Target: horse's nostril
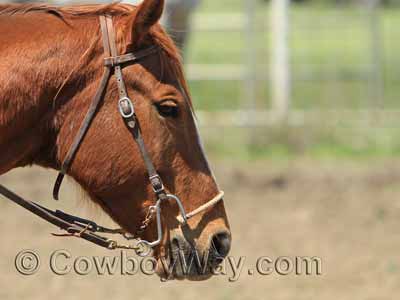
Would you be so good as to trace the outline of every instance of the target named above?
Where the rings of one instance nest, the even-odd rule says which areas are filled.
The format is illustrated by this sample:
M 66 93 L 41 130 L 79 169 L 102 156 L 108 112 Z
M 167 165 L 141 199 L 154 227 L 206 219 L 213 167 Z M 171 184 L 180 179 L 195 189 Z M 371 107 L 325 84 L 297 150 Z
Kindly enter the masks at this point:
M 231 238 L 229 233 L 227 232 L 220 232 L 222 233 L 215 234 L 212 239 L 212 246 L 211 244 L 212 249 L 216 251 L 218 256 L 221 258 L 225 258 L 228 254 L 230 250 L 231 246 Z

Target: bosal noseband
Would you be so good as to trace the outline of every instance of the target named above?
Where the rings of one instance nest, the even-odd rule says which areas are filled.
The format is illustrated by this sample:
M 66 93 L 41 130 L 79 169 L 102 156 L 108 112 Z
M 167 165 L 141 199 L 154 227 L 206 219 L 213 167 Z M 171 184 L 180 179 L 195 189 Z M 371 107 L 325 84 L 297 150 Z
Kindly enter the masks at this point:
M 155 216 L 157 224 L 157 239 L 152 242 L 140 239 L 125 233 L 123 229 L 111 229 L 98 225 L 92 221 L 70 215 L 58 210 L 52 211 L 34 202 L 23 199 L 0 184 L 0 194 L 54 225 L 67 232 L 66 236 L 76 236 L 108 249 L 133 249 L 140 255 L 148 255 L 153 247 L 157 246 L 161 243 L 163 234 L 161 220 L 161 202 L 173 199 L 178 205 L 180 214 L 177 219 L 184 226 L 189 219 L 213 206 L 223 199 L 224 194 L 222 191 L 213 199 L 189 213 L 186 213 L 181 201 L 176 195 L 168 194 L 165 189 L 161 178 L 157 172 L 148 152 L 141 134 L 139 122 L 135 113 L 134 104 L 128 95 L 125 84 L 122 71 L 125 64 L 134 64 L 144 58 L 160 51 L 158 47 L 153 46 L 137 52 L 119 55 L 116 44 L 115 33 L 111 16 L 100 16 L 100 24 L 102 35 L 105 58 L 103 75 L 99 86 L 93 100 L 72 144 L 63 162 L 53 190 L 53 197 L 58 201 L 60 188 L 65 175 L 69 172 L 75 156 L 95 116 L 104 97 L 111 76 L 115 75 L 119 94 L 118 109 L 127 128 L 131 133 L 138 146 L 141 156 L 144 161 L 152 188 L 156 196 L 156 202 L 154 206 L 150 206 L 147 215 L 140 228 L 140 233 L 146 229 Z M 99 235 L 96 233 L 120 234 L 129 240 L 135 239 L 136 243 L 132 245 L 126 245 L 120 244 L 114 240 Z

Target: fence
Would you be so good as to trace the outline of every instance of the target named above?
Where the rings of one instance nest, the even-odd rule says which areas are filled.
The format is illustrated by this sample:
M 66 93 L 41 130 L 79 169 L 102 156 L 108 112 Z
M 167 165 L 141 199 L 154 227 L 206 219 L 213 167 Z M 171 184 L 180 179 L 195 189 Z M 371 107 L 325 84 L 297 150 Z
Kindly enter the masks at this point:
M 377 0 L 366 0 L 351 6 L 328 6 L 290 5 L 288 0 L 272 0 L 268 5 L 254 0 L 247 1 L 235 1 L 237 11 L 231 5 L 230 12 L 215 11 L 207 7 L 211 2 L 205 1 L 203 8 L 195 17 L 193 40 L 187 72 L 192 85 L 192 89 L 200 107 L 200 115 L 206 125 L 210 119 L 224 126 L 267 126 L 286 119 L 291 124 L 301 124 L 320 116 L 320 121 L 338 124 L 343 116 L 354 122 L 366 121 L 370 122 L 376 118 L 376 109 L 381 111 L 398 109 L 396 98 L 397 91 L 396 62 L 393 55 L 397 45 L 394 38 L 397 31 L 395 24 L 398 11 L 379 8 Z M 387 52 L 388 43 L 394 48 Z M 235 99 L 225 99 L 233 94 Z M 225 51 L 226 57 L 218 52 Z M 201 89 L 209 91 L 206 95 Z M 226 91 L 233 88 L 234 93 Z M 201 62 L 202 57 L 206 63 Z

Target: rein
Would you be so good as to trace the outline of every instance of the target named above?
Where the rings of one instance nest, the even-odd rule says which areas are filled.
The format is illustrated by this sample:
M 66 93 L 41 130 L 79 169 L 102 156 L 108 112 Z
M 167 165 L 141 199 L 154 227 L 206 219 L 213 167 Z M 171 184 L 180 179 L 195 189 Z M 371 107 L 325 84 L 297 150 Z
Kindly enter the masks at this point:
M 62 230 L 66 231 L 66 236 L 75 236 L 86 240 L 97 245 L 111 250 L 118 249 L 131 249 L 140 252 L 140 247 L 123 245 L 119 244 L 115 241 L 105 237 L 95 234 L 98 233 L 119 234 L 124 235 L 123 231 L 119 229 L 111 229 L 97 225 L 95 222 L 74 216 L 70 215 L 59 210 L 53 211 L 46 208 L 32 201 L 24 199 L 6 188 L 2 185 L 0 185 L 0 194 L 46 221 L 58 227 Z
M 128 249 L 135 250 L 138 255 L 145 256 L 149 254 L 153 248 L 160 244 L 163 236 L 161 218 L 161 205 L 163 201 L 173 200 L 178 204 L 180 214 L 177 219 L 182 226 L 186 225 L 188 220 L 215 205 L 222 200 L 224 195 L 222 191 L 215 197 L 191 212 L 186 213 L 181 200 L 176 196 L 166 192 L 161 178 L 157 172 L 148 152 L 141 134 L 140 125 L 135 113 L 134 104 L 128 95 L 123 76 L 122 69 L 125 63 L 136 63 L 140 60 L 159 51 L 158 47 L 153 46 L 143 50 L 122 55 L 118 55 L 115 39 L 115 34 L 112 16 L 100 16 L 100 24 L 102 35 L 105 58 L 103 75 L 99 87 L 74 140 L 63 162 L 53 190 L 53 198 L 58 201 L 60 188 L 63 180 L 70 168 L 82 142 L 93 120 L 104 97 L 108 83 L 113 74 L 116 78 L 119 93 L 118 108 L 126 126 L 137 144 L 148 173 L 149 181 L 156 196 L 156 202 L 154 206 L 150 206 L 147 215 L 140 228 L 140 232 L 144 232 L 155 216 L 157 224 L 157 240 L 152 242 L 133 237 L 120 229 L 111 229 L 98 225 L 94 222 L 68 214 L 58 210 L 52 211 L 32 201 L 26 200 L 6 188 L 0 184 L 0 194 L 48 222 L 64 230 L 67 234 L 53 234 L 57 236 L 73 236 L 81 238 L 107 249 Z M 97 233 L 114 234 L 122 235 L 125 239 L 137 241 L 134 245 L 128 245 L 120 244 L 116 241 L 97 234 Z

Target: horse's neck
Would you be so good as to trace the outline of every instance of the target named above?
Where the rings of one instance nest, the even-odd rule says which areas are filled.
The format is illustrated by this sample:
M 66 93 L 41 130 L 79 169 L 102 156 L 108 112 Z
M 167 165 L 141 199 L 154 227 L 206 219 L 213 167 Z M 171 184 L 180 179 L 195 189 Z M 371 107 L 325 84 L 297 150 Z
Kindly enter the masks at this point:
M 61 85 L 78 62 L 80 57 L 87 47 L 84 40 L 79 38 L 78 30 L 72 29 L 63 22 L 50 15 L 42 14 L 29 14 L 25 16 L 19 15 L 12 17 L 0 17 L 0 154 L 0 175 L 15 167 L 33 163 L 39 150 L 43 150 L 44 145 L 50 143 L 52 126 L 53 126 L 55 113 L 54 97 Z M 73 91 L 70 91 L 68 96 L 73 98 Z

